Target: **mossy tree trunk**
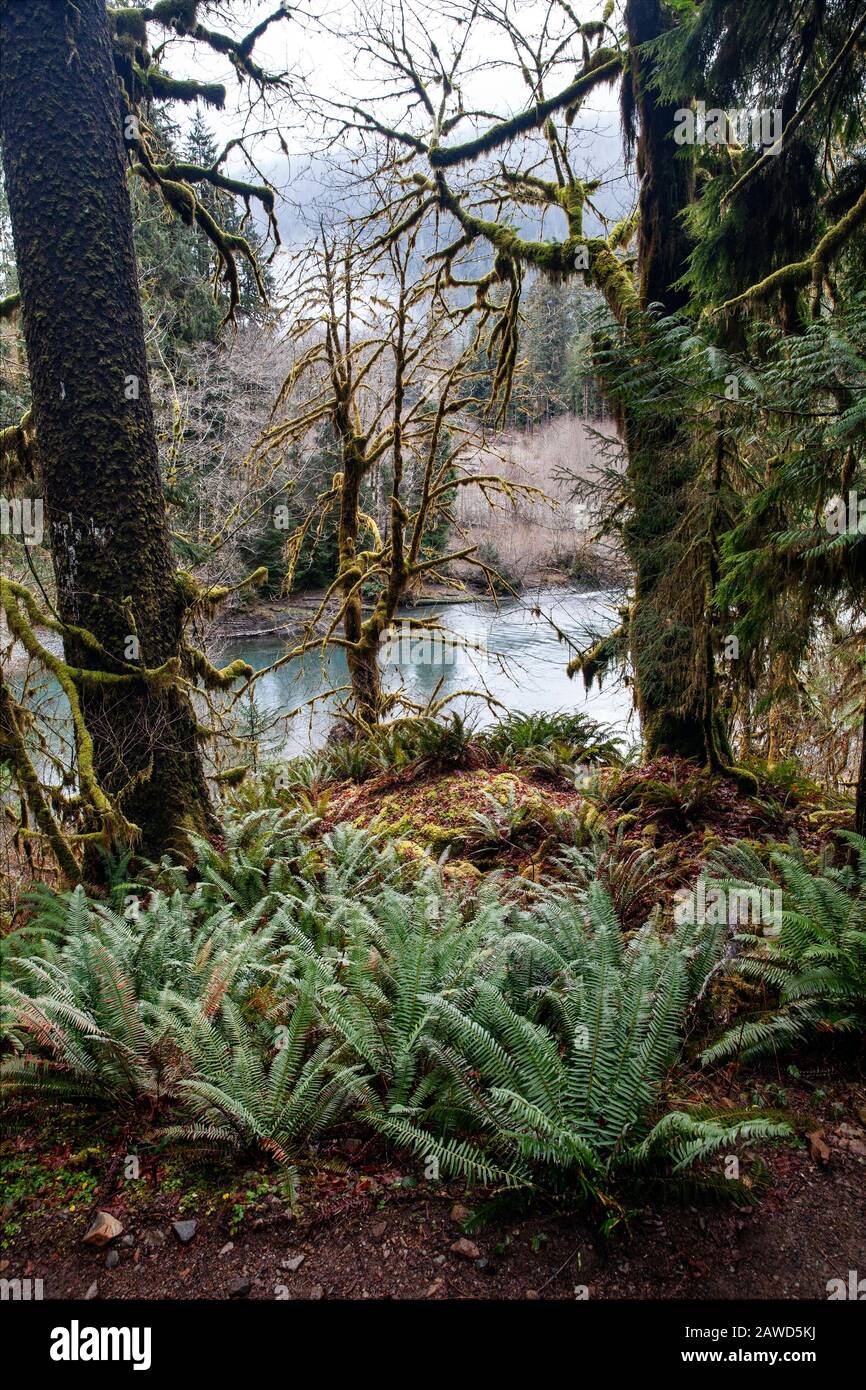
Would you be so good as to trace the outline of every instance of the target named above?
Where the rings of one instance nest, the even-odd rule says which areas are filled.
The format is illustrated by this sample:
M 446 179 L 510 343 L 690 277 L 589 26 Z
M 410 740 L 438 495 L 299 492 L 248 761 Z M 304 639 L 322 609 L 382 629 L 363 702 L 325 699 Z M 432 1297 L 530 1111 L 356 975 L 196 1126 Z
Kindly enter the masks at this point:
M 180 652 L 184 599 L 177 584 L 159 472 L 135 260 L 120 107 L 104 0 L 3 0 L 0 10 L 3 57 L 2 140 L 8 196 L 19 276 L 41 482 L 61 620 L 88 629 L 106 649 L 105 670 L 117 670 L 129 657 L 152 669 Z M 211 816 L 191 703 L 173 683 L 158 691 L 135 681 L 131 685 L 81 688 L 82 714 L 94 741 L 94 771 L 105 789 L 120 799 L 125 816 L 140 827 L 143 850 L 153 854 L 183 840 L 181 827 L 209 827 Z M 65 653 L 69 665 L 94 665 L 93 654 L 67 639 Z
M 378 662 L 378 648 L 373 634 L 365 630 L 363 615 L 363 598 L 360 586 L 361 570 L 357 558 L 357 541 L 360 523 L 360 490 L 367 466 L 363 451 L 351 439 L 344 449 L 343 482 L 340 501 L 339 540 L 340 581 L 344 599 L 343 629 L 347 643 L 346 654 L 352 690 L 353 714 L 361 725 L 372 727 L 378 723 L 381 706 L 381 683 Z
M 682 569 L 688 548 L 685 521 L 694 474 L 688 441 L 670 421 L 652 429 L 627 419 L 623 422 L 634 511 L 624 539 L 635 574 L 635 598 L 630 623 L 630 641 L 638 705 L 648 757 L 677 754 L 712 762 L 712 748 L 707 745 L 707 701 L 713 672 L 706 670 L 708 648 L 704 626 L 681 608 L 685 589 L 702 581 L 701 574 L 686 576 Z M 690 246 L 681 214 L 694 198 L 694 161 L 672 140 L 676 110 L 689 102 L 663 102 L 653 88 L 653 64 L 641 46 L 663 34 L 671 22 L 659 0 L 629 0 L 625 12 L 630 54 L 628 102 L 637 132 L 637 169 L 640 182 L 638 263 L 641 308 L 658 303 L 667 314 L 682 310 L 688 297 L 676 284 L 685 269 Z
M 862 733 L 860 766 L 856 793 L 855 830 L 858 834 L 866 836 L 866 707 L 864 707 L 863 728 Z

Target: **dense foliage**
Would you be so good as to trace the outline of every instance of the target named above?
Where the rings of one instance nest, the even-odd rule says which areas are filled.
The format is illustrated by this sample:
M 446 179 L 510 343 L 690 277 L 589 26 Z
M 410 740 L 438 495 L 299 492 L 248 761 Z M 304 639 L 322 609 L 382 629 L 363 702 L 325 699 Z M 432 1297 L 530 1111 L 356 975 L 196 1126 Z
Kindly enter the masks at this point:
M 404 1148 L 474 1182 L 605 1201 L 618 1181 L 670 1164 L 681 1170 L 740 1140 L 782 1135 L 786 1129 L 759 1114 L 733 1123 L 665 1108 L 666 1080 L 682 1052 L 685 1025 L 726 949 L 726 931 L 699 921 L 667 932 L 647 923 L 626 940 L 609 895 L 597 880 L 569 889 L 553 882 L 521 895 L 493 882 L 468 897 L 451 889 L 433 860 L 404 865 L 393 848 L 348 825 L 317 836 L 314 819 L 297 810 L 253 812 L 228 821 L 223 851 L 201 840 L 191 878 L 166 862 L 157 872 L 158 887 L 119 882 L 110 901 L 89 901 L 81 887 L 68 894 L 37 893 L 28 927 L 7 943 L 3 1027 L 12 1055 L 3 1066 L 5 1091 L 126 1106 L 155 1117 L 156 1134 L 213 1145 L 261 1146 L 281 1161 L 302 1155 L 304 1142 L 352 1115 Z M 830 959 L 812 994 L 833 995 L 836 961 Z M 803 914 L 817 932 L 828 927 Z

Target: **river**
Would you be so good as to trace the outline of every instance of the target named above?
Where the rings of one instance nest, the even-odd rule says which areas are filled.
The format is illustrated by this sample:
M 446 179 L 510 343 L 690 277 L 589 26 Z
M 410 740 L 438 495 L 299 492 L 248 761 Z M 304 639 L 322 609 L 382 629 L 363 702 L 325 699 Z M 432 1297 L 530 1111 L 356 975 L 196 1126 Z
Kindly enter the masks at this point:
M 580 677 L 570 680 L 565 669 L 572 650 L 557 638 L 557 628 L 579 647 L 614 628 L 617 618 L 614 595 L 604 591 L 590 592 L 561 587 L 537 591 L 517 599 L 446 604 L 407 611 L 407 616 L 426 617 L 433 615 L 452 638 L 423 636 L 400 627 L 382 653 L 385 687 L 393 691 L 402 681 L 407 698 L 425 705 L 441 682 L 438 697 L 483 688 L 509 710 L 529 712 L 579 709 L 625 733 L 631 713 L 631 693 L 613 681 L 587 692 Z M 255 683 L 256 715 L 266 729 L 267 756 L 291 756 L 324 743 L 333 714 L 334 698 L 319 699 L 329 687 L 345 685 L 347 678 L 345 656 L 337 650 L 329 656 L 325 670 L 318 652 L 269 672 Z M 265 671 L 286 652 L 286 641 L 277 637 L 245 638 L 222 646 L 211 656 L 221 664 L 242 657 L 257 671 Z M 496 718 L 485 699 L 461 693 L 449 706 L 468 716 L 479 728 Z M 316 701 L 288 721 L 286 714 Z

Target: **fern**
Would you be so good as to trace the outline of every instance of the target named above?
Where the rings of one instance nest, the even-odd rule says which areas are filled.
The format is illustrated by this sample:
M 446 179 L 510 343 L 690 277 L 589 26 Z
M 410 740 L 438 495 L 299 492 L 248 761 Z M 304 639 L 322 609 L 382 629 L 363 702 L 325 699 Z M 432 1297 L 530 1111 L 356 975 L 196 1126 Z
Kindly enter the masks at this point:
M 225 1002 L 217 1019 L 206 1016 L 183 1000 L 169 1001 L 187 1022 L 178 1028 L 175 1015 L 166 1022 L 192 1075 L 179 1080 L 175 1089 L 181 1110 L 190 1118 L 162 1130 L 165 1139 L 241 1148 L 261 1147 L 284 1165 L 302 1144 L 340 1120 L 351 1103 L 359 1102 L 367 1092 L 357 1065 L 343 1065 L 331 1039 L 316 1039 L 312 981 L 309 977 L 288 1020 L 264 1055 L 258 1030 L 245 1021 L 232 1001 Z
M 739 873 L 739 877 L 721 879 L 721 884 L 727 891 L 772 885 L 781 889 L 780 935 L 767 938 L 754 929 L 738 934 L 741 953 L 727 963 L 727 969 L 761 985 L 778 996 L 778 1006 L 742 1020 L 704 1051 L 703 1060 L 707 1065 L 738 1055 L 746 1059 L 796 1046 L 817 1032 L 862 1032 L 866 1027 L 866 839 L 850 833 L 844 837 L 854 853 L 854 864 L 844 868 L 825 867 L 824 872 L 810 872 L 797 848 L 770 855 L 775 877 L 747 847 L 738 846 L 715 860 L 717 870 Z
M 731 1145 L 739 1138 L 773 1138 L 789 1131 L 761 1119 L 728 1124 L 681 1115 L 658 1120 L 664 1084 L 680 1050 L 682 1026 L 698 979 L 690 970 L 690 954 L 701 936 L 702 927 L 681 928 L 676 937 L 663 942 L 649 926 L 627 945 L 609 898 L 596 883 L 583 903 L 547 896 L 539 913 L 525 913 L 519 931 L 506 935 L 500 946 L 507 973 L 482 979 L 456 1001 L 441 994 L 427 996 L 430 1057 L 450 1083 L 451 1128 L 476 1133 L 489 1171 L 507 1186 L 534 1185 L 549 1193 L 571 1192 L 602 1200 L 605 1188 L 618 1176 L 666 1160 L 678 1170 L 702 1161 L 719 1145 Z M 440 1137 L 429 1125 L 394 1108 L 371 1119 L 377 1128 L 420 1154 L 438 1157 L 447 1172 L 478 1180 L 478 1152 L 454 1140 L 437 1150 Z
M 653 920 L 626 935 L 618 905 L 635 918 L 654 881 L 654 866 L 608 839 L 563 855 L 556 881 L 536 887 L 491 876 L 470 900 L 451 894 L 438 866 L 428 861 L 408 867 L 367 831 L 343 824 L 326 833 L 298 808 L 232 813 L 220 844 L 199 841 L 191 873 L 167 863 L 152 868 L 158 887 L 125 896 L 123 909 L 75 893 L 35 895 L 33 919 L 4 961 L 3 1014 L 11 1054 L 3 1069 L 3 1087 L 54 1101 L 79 1098 L 155 1111 L 167 1141 L 266 1151 L 281 1164 L 302 1161 L 305 1145 L 352 1115 L 391 1142 L 474 1184 L 604 1201 L 611 1183 L 659 1164 L 683 1171 L 740 1137 L 773 1137 L 779 1126 L 663 1113 L 666 1082 L 679 1057 L 688 1014 L 726 947 L 725 935 L 705 925 L 682 925 L 664 937 Z M 839 972 L 838 941 L 823 929 L 818 941 L 791 910 L 787 938 L 804 963 L 786 1006 L 798 1021 L 814 1010 L 816 981 L 828 993 L 828 972 Z M 833 923 L 851 899 L 844 876 L 810 888 L 801 862 L 782 868 L 801 902 L 815 902 Z M 838 1013 L 851 1001 L 836 992 Z

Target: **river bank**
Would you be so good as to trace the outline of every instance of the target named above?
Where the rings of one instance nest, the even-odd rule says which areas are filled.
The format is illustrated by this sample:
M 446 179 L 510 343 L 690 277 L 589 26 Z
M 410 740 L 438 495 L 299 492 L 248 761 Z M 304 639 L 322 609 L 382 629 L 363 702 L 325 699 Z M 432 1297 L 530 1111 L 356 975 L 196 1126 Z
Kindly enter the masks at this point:
M 383 647 L 381 662 L 385 689 L 399 692 L 409 708 L 423 709 L 434 700 L 483 727 L 503 708 L 531 712 L 576 709 L 628 736 L 632 707 L 631 692 L 614 682 L 587 692 L 581 681 L 568 678 L 567 665 L 574 652 L 609 632 L 619 620 L 620 591 L 559 585 L 494 600 L 476 593 L 444 597 L 431 591 L 403 611 L 406 617 L 435 614 L 440 627 L 434 638 L 412 641 L 407 633 Z M 309 594 L 289 608 L 264 603 L 239 615 L 236 630 L 226 625 L 210 636 L 210 657 L 221 666 L 239 658 L 252 665 L 257 675 L 252 687 L 257 723 L 273 730 L 268 756 L 290 756 L 323 744 L 349 680 L 344 653 L 338 649 L 308 653 L 304 660 L 283 661 L 293 638 L 297 638 L 316 610 Z

